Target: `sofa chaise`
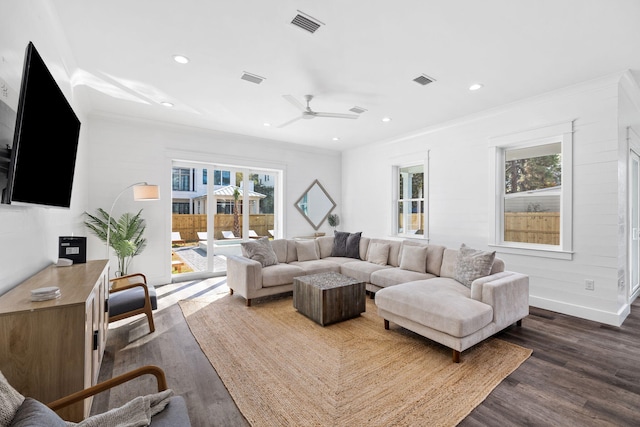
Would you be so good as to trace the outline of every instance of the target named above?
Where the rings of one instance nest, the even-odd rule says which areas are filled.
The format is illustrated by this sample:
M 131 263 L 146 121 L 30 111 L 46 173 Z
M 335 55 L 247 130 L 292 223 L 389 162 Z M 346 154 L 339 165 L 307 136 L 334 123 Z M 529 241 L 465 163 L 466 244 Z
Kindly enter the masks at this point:
M 505 262 L 495 257 L 495 253 L 475 250 L 462 245 L 459 250 L 410 240 L 397 240 L 362 237 L 359 233 L 336 232 L 335 236 L 325 236 L 310 240 L 278 239 L 271 241 L 265 238 L 242 244 L 243 256 L 231 255 L 227 257 L 227 283 L 232 294 L 236 293 L 245 298 L 247 306 L 251 305 L 251 299 L 293 291 L 293 277 L 332 271 L 366 282 L 366 289 L 375 300 L 379 315 L 385 320 L 384 327 L 389 329 L 389 321 L 453 349 L 453 361 L 459 362 L 461 352 L 514 323 L 521 324 L 521 319 L 528 315 L 529 280 L 527 275 L 505 270 Z

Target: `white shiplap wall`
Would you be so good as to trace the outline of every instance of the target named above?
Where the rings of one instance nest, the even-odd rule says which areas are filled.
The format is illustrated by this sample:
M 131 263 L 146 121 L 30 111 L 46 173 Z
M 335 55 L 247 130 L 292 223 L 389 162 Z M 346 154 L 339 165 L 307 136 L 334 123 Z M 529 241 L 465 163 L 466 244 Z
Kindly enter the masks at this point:
M 363 235 L 385 237 L 390 233 L 392 207 L 388 202 L 391 192 L 391 165 L 403 159 L 406 154 L 430 153 L 429 171 L 430 237 L 432 243 L 458 248 L 461 243 L 488 250 L 490 222 L 490 168 L 488 140 L 493 137 L 524 131 L 563 122 L 574 122 L 573 209 L 573 260 L 566 260 L 498 253 L 506 261 L 507 269 L 530 275 L 530 301 L 532 305 L 611 324 L 618 324 L 624 319 L 626 303 L 618 298 L 618 249 L 619 237 L 618 102 L 620 73 L 566 88 L 428 129 L 403 139 L 350 150 L 343 154 L 343 193 L 344 209 L 343 228 L 349 231 L 364 231 Z M 595 291 L 585 291 L 585 279 L 595 280 Z

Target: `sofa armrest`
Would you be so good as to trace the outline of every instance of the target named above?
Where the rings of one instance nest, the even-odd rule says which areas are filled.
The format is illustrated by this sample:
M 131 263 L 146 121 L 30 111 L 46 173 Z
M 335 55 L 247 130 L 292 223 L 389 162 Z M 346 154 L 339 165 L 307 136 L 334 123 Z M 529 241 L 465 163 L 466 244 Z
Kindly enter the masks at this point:
M 257 261 L 242 256 L 232 255 L 227 255 L 227 283 L 228 287 L 244 296 L 248 295 L 247 290 L 254 290 L 262 288 L 262 265 Z
M 500 327 L 505 327 L 525 317 L 529 314 L 529 277 L 523 274 L 509 271 L 505 271 L 477 279 L 471 284 L 471 298 L 487 304 L 493 306 L 493 321 Z

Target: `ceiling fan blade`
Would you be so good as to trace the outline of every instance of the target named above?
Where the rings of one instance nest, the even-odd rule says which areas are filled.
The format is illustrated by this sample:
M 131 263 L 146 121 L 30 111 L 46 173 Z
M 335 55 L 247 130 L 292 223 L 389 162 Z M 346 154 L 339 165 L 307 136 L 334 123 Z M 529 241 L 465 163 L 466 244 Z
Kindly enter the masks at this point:
M 304 105 L 299 101 L 297 99 L 290 95 L 283 95 L 283 99 L 284 98 L 294 106 L 301 111 L 306 111 L 306 109 Z
M 282 128 L 292 123 L 301 119 L 302 117 L 303 116 L 299 116 L 282 124 L 278 126 L 278 128 Z
M 313 114 L 317 117 L 338 118 L 353 119 L 357 119 L 359 116 L 355 114 L 347 114 L 335 113 L 321 112 L 317 112 Z

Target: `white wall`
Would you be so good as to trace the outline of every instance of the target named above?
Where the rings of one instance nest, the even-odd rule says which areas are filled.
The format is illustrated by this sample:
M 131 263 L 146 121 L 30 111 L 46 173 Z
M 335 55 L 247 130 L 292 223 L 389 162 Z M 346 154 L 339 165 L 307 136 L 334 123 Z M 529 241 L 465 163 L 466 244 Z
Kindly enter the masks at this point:
M 134 202 L 131 190 L 123 194 L 114 209 L 114 217 L 126 212 L 136 212 L 142 208 L 147 227 L 145 235 L 149 244 L 142 254 L 133 259 L 132 270 L 144 272 L 152 283 L 168 283 L 171 278 L 170 256 L 171 208 L 171 174 L 172 160 L 180 160 L 253 167 L 264 167 L 284 170 L 284 238 L 312 234 L 314 230 L 295 208 L 294 203 L 314 180 L 318 179 L 338 205 L 336 212 L 340 213 L 341 201 L 341 155 L 338 151 L 316 149 L 273 141 L 219 132 L 208 131 L 179 126 L 170 126 L 159 123 L 104 115 L 91 117 L 89 172 L 90 190 L 88 208 L 91 212 L 100 207 L 108 211 L 119 192 L 131 184 L 142 181 L 161 185 L 161 200 L 150 202 Z M 105 258 L 105 246 L 96 238 L 89 234 L 89 258 Z M 326 221 L 318 231 L 332 232 Z
M 58 259 L 58 237 L 66 235 L 81 235 L 84 231 L 81 214 L 86 208 L 88 187 L 87 178 L 87 141 L 88 123 L 82 112 L 82 103 L 77 93 L 72 93 L 67 70 L 73 68 L 69 55 L 65 50 L 64 36 L 54 22 L 47 2 L 38 0 L 16 1 L 3 1 L 0 16 L 0 76 L 17 98 L 8 102 L 15 112 L 20 85 L 25 50 L 29 41 L 33 42 L 81 121 L 81 128 L 76 171 L 70 209 L 62 209 L 0 205 L 0 295 Z M 54 177 L 35 177 L 45 192 L 49 186 L 56 185 Z M 55 143 L 55 134 L 46 135 L 45 129 L 45 139 L 42 143 Z
M 409 159 L 423 158 L 429 153 L 429 214 L 430 243 L 458 248 L 461 243 L 488 250 L 491 193 L 489 184 L 490 170 L 488 139 L 494 137 L 574 120 L 573 209 L 573 260 L 562 260 L 502 253 L 498 250 L 498 256 L 506 261 L 507 269 L 530 275 L 530 301 L 531 305 L 612 324 L 620 324 L 626 315 L 626 303 L 618 299 L 618 187 L 618 85 L 620 73 L 539 96 L 428 129 L 409 137 L 343 152 L 343 230 L 362 231 L 366 236 L 388 237 L 391 231 L 392 206 L 390 202 L 391 188 L 391 166 Z M 595 291 L 585 291 L 585 279 L 595 279 Z

